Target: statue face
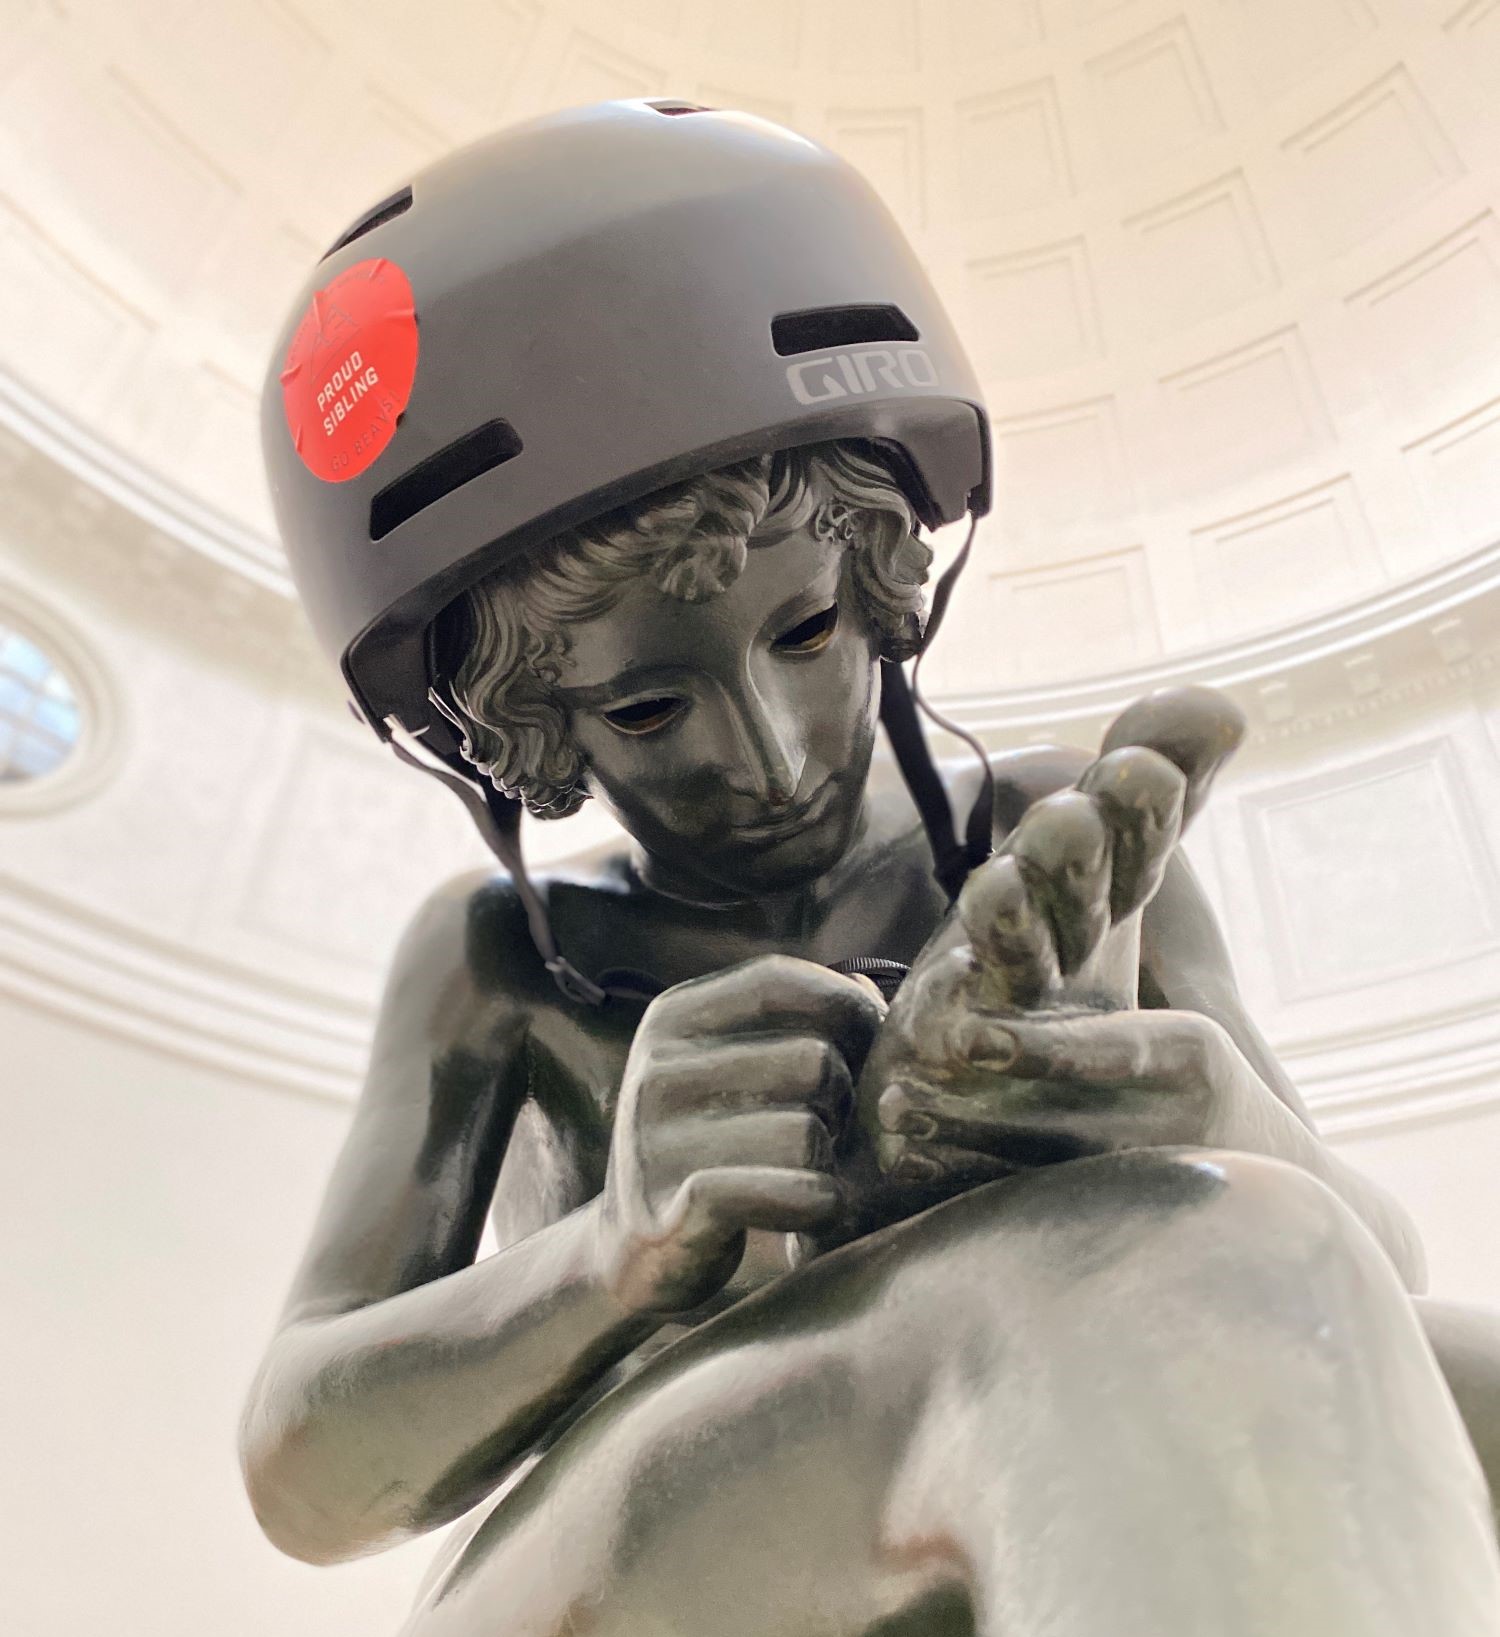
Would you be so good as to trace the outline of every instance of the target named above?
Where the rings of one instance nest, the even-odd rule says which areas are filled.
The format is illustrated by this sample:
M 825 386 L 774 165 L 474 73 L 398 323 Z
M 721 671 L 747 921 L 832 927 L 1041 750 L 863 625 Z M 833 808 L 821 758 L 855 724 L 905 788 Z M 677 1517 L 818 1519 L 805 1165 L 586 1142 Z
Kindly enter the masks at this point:
M 557 681 L 570 715 L 571 731 L 588 764 L 587 785 L 681 890 L 710 899 L 792 890 L 816 880 L 844 854 L 858 826 L 877 713 L 877 636 L 843 586 L 844 552 L 801 529 L 770 545 L 752 544 L 745 569 L 725 592 L 697 605 L 666 596 L 644 578 L 632 583 L 607 614 L 568 626 L 569 652 Z

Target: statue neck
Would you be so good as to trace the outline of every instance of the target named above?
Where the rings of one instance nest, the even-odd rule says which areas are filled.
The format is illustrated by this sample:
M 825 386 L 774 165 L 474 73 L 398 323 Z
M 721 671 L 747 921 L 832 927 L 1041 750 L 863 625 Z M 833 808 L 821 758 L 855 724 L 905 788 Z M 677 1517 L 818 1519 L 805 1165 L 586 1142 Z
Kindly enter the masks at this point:
M 663 857 L 637 844 L 632 853 L 632 870 L 638 884 L 650 894 L 687 906 L 732 914 L 745 931 L 757 931 L 778 942 L 804 933 L 814 925 L 836 897 L 854 869 L 868 834 L 868 802 L 861 807 L 859 818 L 848 846 L 835 864 L 814 879 L 783 890 L 738 889 L 704 877 L 682 860 Z

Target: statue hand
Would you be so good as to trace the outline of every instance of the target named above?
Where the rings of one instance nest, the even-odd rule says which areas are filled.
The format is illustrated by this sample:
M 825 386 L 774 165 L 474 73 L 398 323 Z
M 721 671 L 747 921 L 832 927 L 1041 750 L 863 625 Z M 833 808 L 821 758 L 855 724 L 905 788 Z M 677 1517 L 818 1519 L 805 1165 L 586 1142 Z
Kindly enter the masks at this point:
M 1202 804 L 1212 777 L 1242 735 L 1243 719 L 1227 698 L 1194 687 L 1156 694 L 1125 711 L 1106 735 L 1103 753 L 1073 786 L 1034 803 L 995 857 L 969 877 L 948 925 L 929 943 L 899 994 L 860 1082 L 858 1150 L 876 1194 L 900 1184 L 878 1207 L 882 1215 L 903 1214 L 963 1188 L 1030 1167 L 1117 1148 L 1208 1141 L 1226 1100 L 1246 1090 L 1238 1053 L 1222 1030 L 1199 1014 L 1136 1011 L 1141 912 L 1156 890 L 1186 820 Z
M 1041 1164 L 1126 1148 L 1186 1145 L 1274 1152 L 1256 1133 L 1275 1129 L 1256 1115 L 1276 1098 L 1221 1026 L 1200 1012 L 1130 1010 L 997 1018 L 976 1043 L 987 1084 L 971 1078 L 961 1089 L 946 1089 L 938 1079 L 903 1078 L 887 1085 L 877 1101 L 878 1149 L 886 1173 L 899 1181 L 943 1185 L 946 1193 Z
M 599 1220 L 599 1266 L 608 1289 L 633 1312 L 683 1312 L 723 1287 L 738 1266 L 750 1228 L 785 1233 L 817 1230 L 839 1215 L 842 1192 L 831 1172 L 834 1144 L 851 1110 L 852 1084 L 882 1019 L 883 1007 L 869 986 L 793 957 L 770 956 L 676 986 L 650 1004 L 636 1033 L 623 1078 Z

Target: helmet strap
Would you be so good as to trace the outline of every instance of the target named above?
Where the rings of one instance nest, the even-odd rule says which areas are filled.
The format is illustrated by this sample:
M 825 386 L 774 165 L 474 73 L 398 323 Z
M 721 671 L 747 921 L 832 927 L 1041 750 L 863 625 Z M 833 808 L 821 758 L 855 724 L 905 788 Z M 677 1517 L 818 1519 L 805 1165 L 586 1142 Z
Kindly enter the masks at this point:
M 521 802 L 475 779 L 458 756 L 448 756 L 420 743 L 419 737 L 408 732 L 394 717 L 386 717 L 390 747 L 401 761 L 441 781 L 464 805 L 491 850 L 508 871 L 525 913 L 531 940 L 561 992 L 572 1001 L 598 1007 L 614 993 L 626 998 L 641 998 L 637 987 L 627 984 L 594 983 L 576 970 L 558 949 L 544 900 L 527 871 L 520 841 Z M 603 978 L 629 978 L 637 975 L 606 973 Z
M 934 861 L 934 874 L 952 901 L 970 872 L 989 857 L 993 849 L 994 778 L 985 749 L 975 736 L 937 711 L 921 694 L 919 683 L 921 665 L 949 605 L 957 580 L 969 558 L 978 522 L 974 514 L 960 551 L 937 583 L 923 642 L 909 681 L 900 664 L 887 660 L 881 662 L 882 686 L 880 713 L 899 767 L 926 830 Z M 957 838 L 951 805 L 922 727 L 919 712 L 973 749 L 982 770 L 979 791 L 967 817 L 962 843 Z

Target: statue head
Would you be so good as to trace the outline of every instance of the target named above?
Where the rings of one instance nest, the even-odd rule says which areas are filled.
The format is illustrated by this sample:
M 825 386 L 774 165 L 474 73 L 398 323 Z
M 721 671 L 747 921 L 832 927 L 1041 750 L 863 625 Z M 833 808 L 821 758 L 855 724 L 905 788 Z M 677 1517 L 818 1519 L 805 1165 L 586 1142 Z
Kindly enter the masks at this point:
M 439 624 L 438 653 L 465 736 L 462 753 L 500 788 L 543 818 L 567 815 L 591 795 L 603 801 L 656 862 L 708 889 L 749 892 L 791 887 L 815 878 L 841 857 L 855 831 L 875 733 L 878 657 L 909 658 L 921 641 L 921 592 L 932 552 L 914 533 L 911 506 L 867 445 L 846 442 L 807 446 L 753 459 L 671 486 L 562 536 L 491 574 L 446 611 Z

